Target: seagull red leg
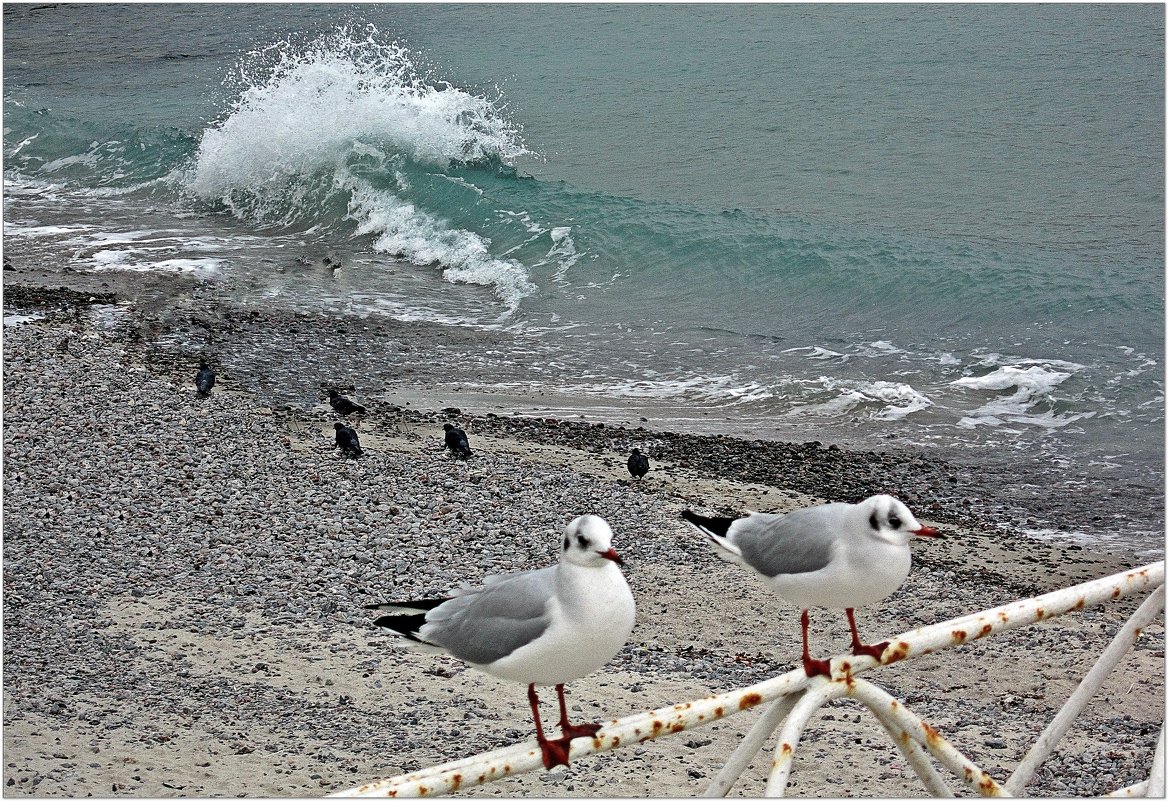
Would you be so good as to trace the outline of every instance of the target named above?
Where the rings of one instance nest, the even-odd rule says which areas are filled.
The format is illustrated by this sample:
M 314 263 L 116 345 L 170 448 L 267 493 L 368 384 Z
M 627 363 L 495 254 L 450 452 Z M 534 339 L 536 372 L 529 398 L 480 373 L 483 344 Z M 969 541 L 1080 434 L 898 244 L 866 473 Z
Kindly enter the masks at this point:
M 568 720 L 563 684 L 557 684 L 556 689 L 558 694 L 561 717 L 559 723 L 564 735 L 562 741 L 566 745 L 572 739 L 579 737 L 592 737 L 603 727 L 599 724 L 588 724 L 572 725 Z
M 537 740 L 540 746 L 543 763 L 546 769 L 550 770 L 557 765 L 568 765 L 568 751 L 565 740 L 560 739 L 554 740 L 549 740 L 544 736 L 538 705 L 538 697 L 536 693 L 534 682 L 528 687 L 528 696 L 536 728 Z
M 861 644 L 857 627 L 855 620 L 853 608 L 847 608 L 846 611 L 851 631 L 853 654 L 857 656 L 864 655 L 871 656 L 879 661 L 882 657 L 884 651 L 889 645 L 888 640 L 874 645 L 867 645 Z
M 830 660 L 817 660 L 810 657 L 808 641 L 809 615 L 809 611 L 804 608 L 801 618 L 803 645 L 803 664 L 805 672 L 808 677 L 813 677 L 817 675 L 831 677 Z

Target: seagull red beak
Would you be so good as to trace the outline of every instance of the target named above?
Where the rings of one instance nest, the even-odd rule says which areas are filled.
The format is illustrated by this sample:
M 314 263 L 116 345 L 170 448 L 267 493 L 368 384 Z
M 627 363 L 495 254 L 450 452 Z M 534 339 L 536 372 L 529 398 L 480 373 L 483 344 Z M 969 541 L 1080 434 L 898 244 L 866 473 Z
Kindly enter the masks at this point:
M 923 525 L 912 533 L 916 536 L 938 538 L 943 538 L 939 531 L 935 528 Z
M 597 552 L 604 558 L 613 561 L 619 565 L 623 565 L 623 561 L 615 549 L 610 547 L 607 551 L 601 552 Z

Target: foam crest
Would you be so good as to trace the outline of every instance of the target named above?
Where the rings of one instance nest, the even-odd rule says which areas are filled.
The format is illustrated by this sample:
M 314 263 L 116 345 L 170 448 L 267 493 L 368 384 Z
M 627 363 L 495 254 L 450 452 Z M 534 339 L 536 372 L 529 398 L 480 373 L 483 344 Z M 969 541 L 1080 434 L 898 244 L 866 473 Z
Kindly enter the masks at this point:
M 405 46 L 386 40 L 370 25 L 357 32 L 344 27 L 306 44 L 290 40 L 247 55 L 238 68 L 238 96 L 223 119 L 204 133 L 187 176 L 187 187 L 197 198 L 222 205 L 238 218 L 263 225 L 308 226 L 342 236 L 371 237 L 374 250 L 418 265 L 439 267 L 446 281 L 489 286 L 513 314 L 522 298 L 536 291 L 522 262 L 490 253 L 491 239 L 445 218 L 442 194 L 412 185 L 429 183 L 431 171 L 457 166 L 505 164 L 526 151 L 518 131 L 494 100 L 421 73 Z M 463 177 L 438 176 L 481 197 L 483 192 Z M 452 215 L 466 214 L 462 204 L 452 204 Z
M 1051 392 L 1083 367 L 1070 362 L 1058 361 L 1042 364 L 1023 362 L 1030 366 L 1004 365 L 984 375 L 963 377 L 951 382 L 952 386 L 978 391 L 1003 393 L 1012 390 L 1010 394 L 999 395 L 961 418 L 957 425 L 963 428 L 982 426 L 998 427 L 1008 424 L 1020 424 L 1050 429 L 1061 428 L 1075 421 L 1094 417 L 1094 412 L 1059 415 Z
M 352 185 L 349 216 L 358 223 L 357 235 L 375 235 L 373 247 L 377 250 L 419 265 L 442 264 L 444 280 L 492 287 L 511 313 L 515 310 L 522 298 L 535 292 L 537 287 L 529 281 L 526 268 L 517 261 L 492 257 L 487 241 L 473 232 L 452 227 L 440 219 L 389 192 L 376 190 L 359 182 Z
M 495 159 L 506 162 L 526 152 L 517 127 L 498 109 L 494 101 L 421 74 L 404 46 L 382 40 L 371 26 L 360 35 L 343 28 L 304 46 L 290 40 L 249 55 L 239 69 L 239 93 L 226 117 L 202 134 L 188 188 L 203 199 L 217 199 L 236 191 L 280 190 L 291 180 L 333 169 L 363 144 L 417 161 L 445 165 L 451 162 L 475 163 Z
M 815 416 L 820 417 L 838 417 L 846 415 L 859 415 L 864 408 L 868 409 L 866 417 L 873 420 L 890 421 L 900 420 L 934 405 L 933 401 L 907 383 L 880 380 L 870 381 L 843 381 L 822 375 L 817 381 L 809 383 L 821 385 L 830 395 L 826 400 L 796 405 L 788 413 L 789 417 Z

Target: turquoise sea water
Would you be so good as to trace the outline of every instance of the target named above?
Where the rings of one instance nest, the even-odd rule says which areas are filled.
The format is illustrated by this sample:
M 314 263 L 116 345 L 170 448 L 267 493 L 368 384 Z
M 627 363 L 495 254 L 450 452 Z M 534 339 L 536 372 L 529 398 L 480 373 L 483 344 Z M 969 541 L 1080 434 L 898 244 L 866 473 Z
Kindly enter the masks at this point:
M 710 413 L 758 436 L 839 441 L 862 448 L 909 444 L 1029 477 L 1041 491 L 1097 497 L 1099 513 L 1072 525 L 1084 537 L 1128 538 L 1136 550 L 1160 547 L 1163 534 L 1164 390 L 1164 8 L 1160 5 L 789 6 L 276 5 L 4 6 L 4 199 L 6 251 L 88 270 L 169 270 L 195 272 L 246 302 L 423 320 L 509 333 L 511 346 L 476 358 L 471 370 L 435 354 L 431 379 L 480 390 L 586 396 L 596 403 L 679 406 Z M 340 272 L 297 270 L 297 257 L 340 257 Z

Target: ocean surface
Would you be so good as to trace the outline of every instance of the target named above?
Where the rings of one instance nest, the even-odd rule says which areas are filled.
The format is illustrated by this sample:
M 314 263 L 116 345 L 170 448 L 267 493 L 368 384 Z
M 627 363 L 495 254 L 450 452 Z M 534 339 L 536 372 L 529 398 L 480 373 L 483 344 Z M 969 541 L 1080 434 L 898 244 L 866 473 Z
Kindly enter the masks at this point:
M 214 282 L 241 304 L 431 322 L 492 337 L 472 361 L 453 347 L 427 354 L 419 384 L 457 385 L 461 390 L 579 400 L 595 408 L 671 409 L 677 428 L 867 448 L 918 447 L 1050 494 L 1090 498 L 1094 514 L 1069 521 L 1034 520 L 1023 534 L 1080 538 L 1141 556 L 1164 553 L 1165 10 L 1163 5 L 139 5 L 4 5 L 4 246 L 11 258 L 94 271 L 178 271 Z

